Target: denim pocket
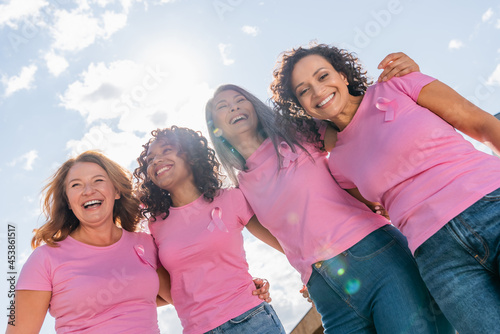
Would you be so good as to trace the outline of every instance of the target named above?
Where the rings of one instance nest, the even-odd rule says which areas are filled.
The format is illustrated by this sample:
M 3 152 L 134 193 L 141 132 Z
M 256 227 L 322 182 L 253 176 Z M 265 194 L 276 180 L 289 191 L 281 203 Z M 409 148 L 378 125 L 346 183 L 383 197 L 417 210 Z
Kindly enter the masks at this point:
M 265 312 L 265 309 L 263 304 L 261 304 L 261 305 L 242 314 L 228 321 L 231 323 L 236 324 L 238 324 L 244 322 L 250 319 L 256 315 L 262 312 Z
M 499 188 L 494 191 L 486 195 L 482 198 L 481 197 L 481 201 L 485 201 L 489 202 L 496 201 L 500 201 L 500 188 Z
M 394 238 L 388 233 L 384 232 L 384 227 L 382 227 L 368 235 L 356 244 L 347 250 L 347 252 L 350 256 L 359 261 L 362 261 L 370 259 L 385 251 L 387 249 L 393 246 L 396 242 Z

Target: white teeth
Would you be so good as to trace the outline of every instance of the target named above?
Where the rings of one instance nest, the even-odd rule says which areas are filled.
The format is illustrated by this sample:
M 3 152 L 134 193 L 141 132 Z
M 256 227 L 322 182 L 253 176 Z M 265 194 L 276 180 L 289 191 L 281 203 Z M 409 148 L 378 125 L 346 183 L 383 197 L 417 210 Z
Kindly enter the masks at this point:
M 93 201 L 89 201 L 83 204 L 85 205 L 82 206 L 87 207 L 95 204 L 99 204 L 103 202 L 99 200 L 91 200 Z
M 320 103 L 319 102 L 318 107 L 321 107 L 327 103 L 334 97 L 335 93 L 331 93 L 333 94 L 331 95 L 324 100 Z
M 231 120 L 231 124 L 235 124 L 236 122 L 240 120 L 246 119 L 248 118 L 244 115 L 240 115 Z
M 163 172 L 170 169 L 170 166 L 166 166 L 164 167 L 159 170 L 158 170 L 156 174 L 158 175 Z

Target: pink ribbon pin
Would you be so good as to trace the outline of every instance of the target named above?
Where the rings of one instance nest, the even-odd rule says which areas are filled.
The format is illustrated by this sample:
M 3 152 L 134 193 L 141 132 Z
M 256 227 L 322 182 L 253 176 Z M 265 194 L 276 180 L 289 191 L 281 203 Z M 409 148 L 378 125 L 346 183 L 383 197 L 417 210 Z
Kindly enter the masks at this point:
M 227 228 L 222 220 L 222 211 L 219 207 L 215 207 L 211 212 L 211 217 L 212 219 L 207 227 L 207 228 L 211 233 L 215 229 L 215 225 L 217 228 L 223 232 L 228 232 Z
M 290 164 L 293 161 L 297 160 L 298 156 L 299 155 L 291 150 L 290 146 L 284 141 L 279 144 L 278 150 L 280 154 L 283 158 L 282 164 L 282 168 L 287 168 Z
M 395 112 L 398 107 L 397 101 L 395 100 L 391 100 L 383 97 L 379 97 L 377 100 L 376 104 L 376 108 L 380 110 L 385 112 L 385 116 L 384 120 L 387 122 L 394 120 L 395 116 Z
M 134 250 L 141 260 L 143 262 L 146 264 L 147 264 L 156 269 L 156 266 L 151 263 L 147 258 L 145 255 L 145 250 L 143 245 L 139 244 L 138 244 L 134 246 Z

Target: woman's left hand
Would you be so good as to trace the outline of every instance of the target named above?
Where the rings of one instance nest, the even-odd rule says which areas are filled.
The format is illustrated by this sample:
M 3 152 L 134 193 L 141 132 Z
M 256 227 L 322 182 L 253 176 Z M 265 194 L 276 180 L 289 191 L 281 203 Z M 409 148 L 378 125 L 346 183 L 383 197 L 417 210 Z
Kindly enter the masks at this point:
M 412 72 L 419 72 L 420 70 L 418 64 L 412 59 L 404 53 L 400 52 L 392 53 L 386 56 L 381 62 L 378 66 L 378 69 L 383 69 L 383 71 L 378 78 L 378 82 L 386 81 L 394 77 L 400 77 Z
M 272 301 L 269 291 L 269 282 L 265 279 L 258 278 L 254 278 L 253 281 L 257 289 L 252 292 L 253 295 L 258 295 L 259 298 L 269 303 L 270 302 Z
M 388 213 L 386 209 L 380 205 L 376 205 L 373 207 L 373 211 L 377 214 L 384 216 L 386 219 L 390 220 L 389 214 Z

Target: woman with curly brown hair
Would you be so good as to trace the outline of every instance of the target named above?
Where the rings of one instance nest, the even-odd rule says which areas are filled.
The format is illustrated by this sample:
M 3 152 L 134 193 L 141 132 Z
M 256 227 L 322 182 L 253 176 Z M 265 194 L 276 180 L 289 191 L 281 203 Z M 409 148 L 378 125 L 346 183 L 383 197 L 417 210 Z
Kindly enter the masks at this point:
M 459 333 L 489 333 L 498 331 L 500 316 L 500 159 L 477 150 L 458 133 L 456 129 L 500 151 L 500 122 L 492 115 L 478 108 L 443 83 L 420 73 L 414 73 L 370 86 L 355 56 L 347 51 L 325 44 L 285 51 L 274 73 L 273 98 L 281 115 L 300 129 L 310 138 L 319 136 L 313 117 L 324 120 L 339 133 L 324 142 L 330 152 L 329 168 L 341 187 L 348 189 L 357 187 L 362 195 L 369 200 L 380 202 L 387 210 L 394 224 L 407 238 L 423 279 L 441 309 Z
M 212 149 L 208 147 L 207 140 L 200 134 L 190 129 L 173 126 L 171 128 L 155 130 L 138 158 L 139 166 L 133 174 L 139 181 L 140 199 L 144 205 L 143 212 L 149 219 L 149 228 L 158 247 L 160 261 L 171 276 L 171 298 L 186 333 L 285 333 L 281 323 L 273 309 L 267 302 L 260 300 L 248 270 L 243 244 L 242 228 L 246 228 L 257 237 L 280 251 L 281 247 L 274 237 L 260 225 L 239 189 L 221 189 L 219 164 Z
M 449 326 L 440 314 L 436 313 L 429 293 L 419 274 L 404 237 L 387 219 L 374 213 L 365 205 L 340 188 L 329 172 L 325 152 L 295 134 L 294 129 L 280 127 L 271 108 L 247 91 L 237 85 L 224 85 L 219 87 L 206 105 L 206 118 L 211 138 L 225 167 L 231 170 L 241 190 L 261 222 L 280 242 L 290 263 L 300 274 L 321 317 L 325 333 L 451 333 Z
M 65 162 L 57 171 L 44 189 L 44 211 L 48 221 L 37 230 L 32 242 L 34 250 L 22 268 L 16 288 L 16 318 L 15 326 L 8 325 L 7 333 L 38 333 L 48 310 L 55 319 L 55 328 L 57 333 L 160 333 L 157 322 L 156 302 L 160 284 L 157 272 L 157 253 L 153 240 L 149 234 L 136 231 L 140 219 L 139 200 L 133 195 L 131 177 L 129 172 L 99 152 L 87 151 Z

